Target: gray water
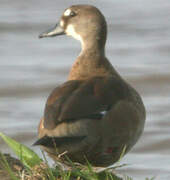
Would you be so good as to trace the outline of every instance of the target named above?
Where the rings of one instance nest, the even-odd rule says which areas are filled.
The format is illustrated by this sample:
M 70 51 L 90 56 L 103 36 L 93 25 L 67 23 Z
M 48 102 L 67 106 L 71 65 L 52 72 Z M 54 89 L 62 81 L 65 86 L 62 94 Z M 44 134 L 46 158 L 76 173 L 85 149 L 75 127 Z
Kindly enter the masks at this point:
M 37 127 L 39 120 L 43 114 L 46 99 L 53 88 L 67 79 L 69 69 L 80 50 L 80 43 L 66 36 L 38 40 L 38 34 L 52 26 L 56 23 L 65 8 L 73 4 L 81 3 L 85 4 L 89 3 L 97 6 L 104 14 L 108 23 L 107 56 L 118 71 L 127 81 L 135 87 L 142 96 L 147 112 L 147 116 L 145 130 L 141 138 L 130 153 L 120 162 L 130 164 L 119 170 L 119 173 L 131 176 L 137 180 L 155 176 L 157 180 L 170 180 L 170 1 L 166 0 L 111 0 L 85 1 L 67 0 L 59 1 L 31 0 L 27 1 L 15 0 L 0 0 L 0 124 L 0 131 L 29 146 L 35 141 L 37 132 Z M 0 151 L 9 152 L 9 150 L 0 139 Z M 39 152 L 38 148 L 33 149 Z

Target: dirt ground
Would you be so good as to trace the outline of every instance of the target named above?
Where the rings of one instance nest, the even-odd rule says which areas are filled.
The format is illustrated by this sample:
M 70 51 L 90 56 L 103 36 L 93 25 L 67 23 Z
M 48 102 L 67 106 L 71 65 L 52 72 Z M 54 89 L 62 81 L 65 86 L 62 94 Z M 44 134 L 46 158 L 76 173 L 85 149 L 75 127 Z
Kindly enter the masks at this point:
M 18 173 L 16 172 L 23 171 L 21 170 L 25 167 L 21 164 L 21 162 L 15 158 L 12 157 L 8 154 L 4 154 L 5 157 L 9 165 L 13 171 L 14 172 Z M 4 168 L 4 164 L 2 159 L 0 156 L 0 180 L 11 180 L 9 173 L 7 172 L 5 166 Z

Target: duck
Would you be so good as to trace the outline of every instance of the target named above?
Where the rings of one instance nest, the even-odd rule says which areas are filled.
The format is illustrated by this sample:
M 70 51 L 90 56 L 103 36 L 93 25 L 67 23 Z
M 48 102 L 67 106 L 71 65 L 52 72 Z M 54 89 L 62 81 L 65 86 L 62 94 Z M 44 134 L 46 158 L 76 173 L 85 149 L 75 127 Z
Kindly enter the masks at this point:
M 64 11 L 58 23 L 52 28 L 40 34 L 38 38 L 53 37 L 63 35 L 68 35 L 81 42 L 81 51 L 73 64 L 69 73 L 67 81 L 57 87 L 50 93 L 45 106 L 43 118 L 40 121 L 38 129 L 38 138 L 34 145 L 40 146 L 54 161 L 63 162 L 68 158 L 73 162 L 84 164 L 88 161 L 92 166 L 99 167 L 106 167 L 112 165 L 119 160 L 120 156 L 128 153 L 136 143 L 140 137 L 144 129 L 145 120 L 146 116 L 144 104 L 138 92 L 128 83 L 127 83 L 115 69 L 105 55 L 105 47 L 107 35 L 107 24 L 104 16 L 99 9 L 91 5 L 72 5 Z

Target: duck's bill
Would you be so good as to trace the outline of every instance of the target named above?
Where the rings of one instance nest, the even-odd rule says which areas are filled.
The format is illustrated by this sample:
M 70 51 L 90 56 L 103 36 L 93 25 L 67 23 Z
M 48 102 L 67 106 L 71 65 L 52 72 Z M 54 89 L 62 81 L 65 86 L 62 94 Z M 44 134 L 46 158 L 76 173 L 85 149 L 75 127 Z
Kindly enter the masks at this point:
M 64 29 L 58 24 L 56 24 L 55 27 L 52 28 L 44 32 L 39 35 L 39 38 L 49 37 L 53 37 L 58 35 L 62 35 L 65 34 Z

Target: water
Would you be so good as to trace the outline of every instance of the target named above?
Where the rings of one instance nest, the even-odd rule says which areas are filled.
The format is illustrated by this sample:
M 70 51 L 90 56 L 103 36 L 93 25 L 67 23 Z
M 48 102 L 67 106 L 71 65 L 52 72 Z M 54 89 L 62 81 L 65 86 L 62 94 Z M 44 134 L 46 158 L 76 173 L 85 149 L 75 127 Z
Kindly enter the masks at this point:
M 90 3 L 95 5 L 101 9 L 107 19 L 108 27 L 107 56 L 122 76 L 138 90 L 142 97 L 147 111 L 147 117 L 145 130 L 140 140 L 129 154 L 123 159 L 121 163 L 128 163 L 129 165 L 119 170 L 120 173 L 128 175 L 138 180 L 154 176 L 159 180 L 166 180 L 170 179 L 170 106 L 170 64 L 169 60 L 170 56 L 170 1 L 154 0 L 110 0 L 87 1 L 83 0 L 81 3 Z M 39 120 L 43 114 L 44 105 L 47 97 L 53 88 L 66 80 L 68 73 L 70 67 L 80 50 L 80 43 L 66 36 L 39 40 L 38 34 L 52 26 L 56 23 L 64 9 L 72 4 L 77 4 L 78 1 L 74 0 L 60 2 L 39 0 L 21 1 L 0 0 L 0 86 L 0 130 L 21 142 L 30 146 L 36 138 L 37 128 Z M 10 151 L 0 139 L 0 149 L 4 151 Z M 34 148 L 37 152 L 39 148 Z

